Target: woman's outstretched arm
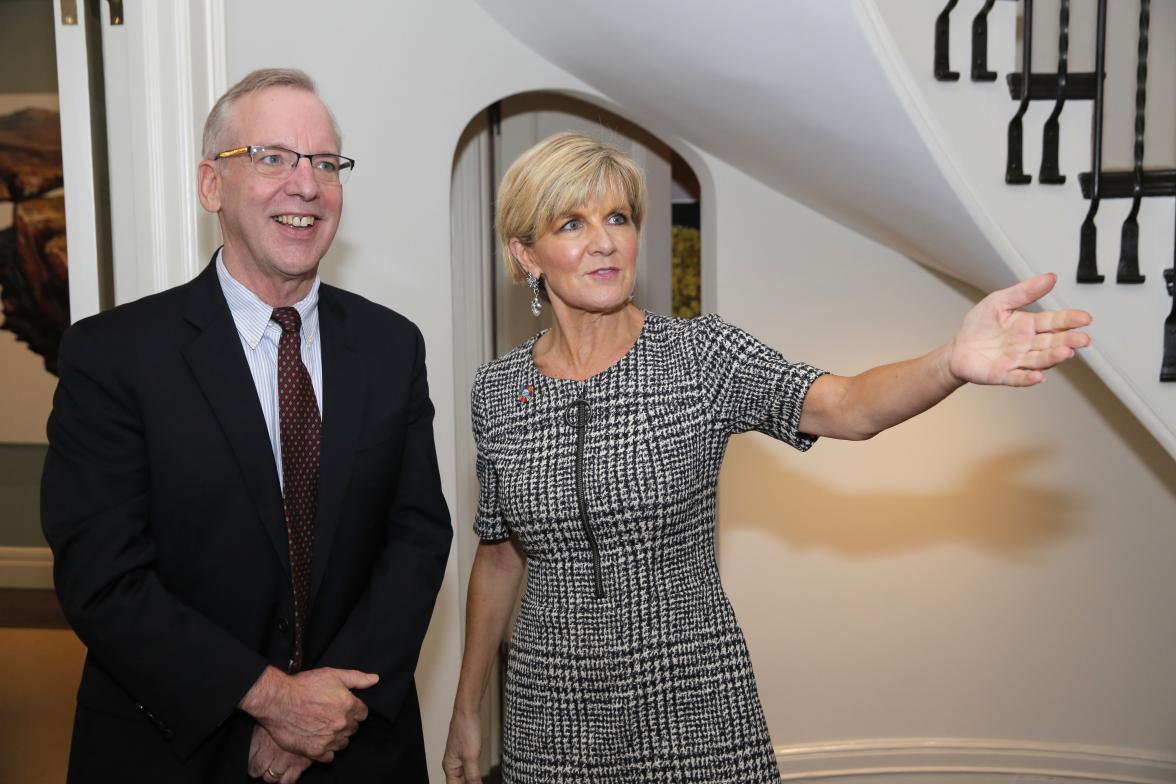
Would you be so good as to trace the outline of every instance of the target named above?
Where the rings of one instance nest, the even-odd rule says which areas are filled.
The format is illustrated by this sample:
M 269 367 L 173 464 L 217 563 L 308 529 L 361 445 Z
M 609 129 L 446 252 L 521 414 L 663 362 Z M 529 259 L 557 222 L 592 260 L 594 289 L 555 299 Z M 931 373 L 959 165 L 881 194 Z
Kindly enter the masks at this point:
M 811 435 L 861 441 L 929 409 L 965 383 L 1030 387 L 1045 380 L 1045 371 L 1073 357 L 1076 349 L 1089 345 L 1090 337 L 1077 329 L 1091 324 L 1091 314 L 1080 310 L 1029 312 L 1021 310 L 1051 291 L 1056 281 L 1056 275 L 1044 274 L 991 294 L 969 311 L 951 342 L 918 358 L 874 368 L 855 376 L 825 375 L 815 381 L 806 396 L 800 420 L 800 431 Z

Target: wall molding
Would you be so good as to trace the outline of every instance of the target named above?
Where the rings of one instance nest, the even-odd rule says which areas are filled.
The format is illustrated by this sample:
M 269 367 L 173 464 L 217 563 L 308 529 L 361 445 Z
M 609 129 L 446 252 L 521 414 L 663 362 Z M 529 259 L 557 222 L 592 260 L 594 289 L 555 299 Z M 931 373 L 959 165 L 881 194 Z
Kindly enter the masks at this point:
M 218 236 L 216 218 L 203 212 L 198 202 L 196 168 L 201 156 L 201 130 L 205 115 L 225 85 L 224 34 L 225 17 L 224 0 L 207 0 L 196 5 L 180 0 L 138 3 L 120 26 L 103 28 L 109 159 L 111 171 L 123 174 L 111 177 L 110 187 L 115 299 L 117 305 L 189 281 L 202 268 Z
M 776 747 L 782 781 L 861 784 L 924 779 L 929 781 L 1012 782 L 1019 784 L 1049 780 L 1058 784 L 1075 781 L 1084 784 L 1171 784 L 1176 781 L 1176 755 L 1141 749 L 1060 743 L 1034 743 L 1002 739 L 904 738 L 836 742 Z
M 0 547 L 0 588 L 43 589 L 53 589 L 52 567 L 53 563 L 51 551 L 44 547 Z

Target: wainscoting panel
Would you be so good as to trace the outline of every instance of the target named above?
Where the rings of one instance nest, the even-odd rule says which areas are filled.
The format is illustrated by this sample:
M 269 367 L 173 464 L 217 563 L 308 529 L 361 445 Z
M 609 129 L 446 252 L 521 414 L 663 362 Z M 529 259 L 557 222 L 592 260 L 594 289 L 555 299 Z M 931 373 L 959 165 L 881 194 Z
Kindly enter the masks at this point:
M 921 781 L 948 784 L 1173 784 L 1176 780 L 1176 755 L 1145 750 L 1076 744 L 1037 744 L 1006 740 L 917 738 L 840 742 L 776 748 L 782 781 L 828 784 L 896 784 Z
M 0 547 L 0 588 L 44 589 L 53 587 L 52 570 L 52 556 L 49 548 L 35 547 Z

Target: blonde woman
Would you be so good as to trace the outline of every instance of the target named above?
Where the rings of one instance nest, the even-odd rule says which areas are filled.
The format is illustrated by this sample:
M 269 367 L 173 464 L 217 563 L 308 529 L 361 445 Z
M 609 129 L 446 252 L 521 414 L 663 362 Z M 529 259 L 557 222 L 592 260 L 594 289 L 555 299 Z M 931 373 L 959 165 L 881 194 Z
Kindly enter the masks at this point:
M 783 356 L 715 315 L 686 320 L 641 311 L 631 303 L 645 195 L 642 173 L 624 152 L 570 132 L 550 138 L 525 153 L 504 176 L 497 205 L 497 228 L 512 275 L 532 286 L 532 308 L 551 307 L 555 325 L 478 370 L 471 395 L 481 494 L 475 529 L 481 540 L 471 572 L 463 665 L 443 764 L 448 784 L 479 784 L 479 709 L 494 654 L 505 632 L 525 565 L 528 583 L 511 640 L 506 686 L 503 775 L 508 784 L 543 782 L 698 782 L 706 784 L 776 782 L 780 779 L 743 637 L 720 583 L 713 546 L 717 478 L 727 438 L 754 429 L 807 451 L 818 437 L 864 440 L 929 408 L 966 382 L 1028 386 L 1090 341 L 1078 328 L 1092 320 L 1084 311 L 1021 312 L 1051 289 L 1055 278 L 1044 275 L 990 295 L 969 312 L 953 340 L 925 356 L 842 378 Z

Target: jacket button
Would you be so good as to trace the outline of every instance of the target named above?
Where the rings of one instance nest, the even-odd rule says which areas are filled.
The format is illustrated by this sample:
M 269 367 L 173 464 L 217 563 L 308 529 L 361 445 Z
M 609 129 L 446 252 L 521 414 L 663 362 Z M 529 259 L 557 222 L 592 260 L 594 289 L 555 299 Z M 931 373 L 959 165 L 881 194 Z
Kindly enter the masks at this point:
M 277 627 L 280 633 L 286 633 L 289 628 L 289 624 L 288 620 L 284 617 L 279 617 L 277 621 Z

